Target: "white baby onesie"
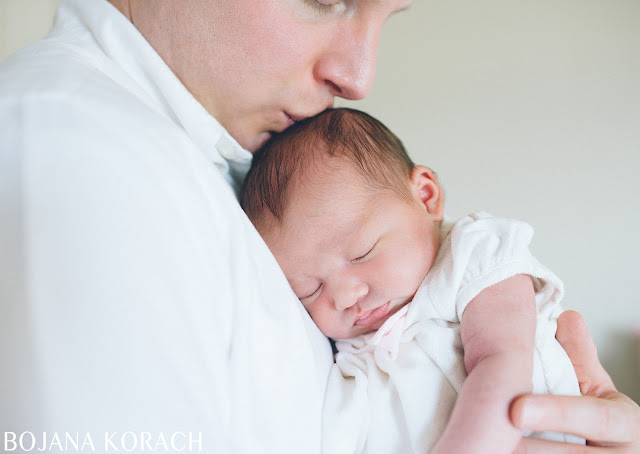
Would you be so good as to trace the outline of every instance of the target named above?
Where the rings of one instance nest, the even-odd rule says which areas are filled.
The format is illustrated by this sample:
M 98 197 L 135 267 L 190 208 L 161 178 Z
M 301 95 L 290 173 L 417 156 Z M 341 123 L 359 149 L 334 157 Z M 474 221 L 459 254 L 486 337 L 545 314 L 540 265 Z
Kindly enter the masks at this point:
M 534 354 L 532 358 L 534 392 L 570 395 L 580 395 L 579 386 L 570 360 L 555 338 L 557 316 L 561 311 L 559 303 L 563 294 L 563 284 L 551 271 L 539 263 L 531 254 L 528 247 L 534 230 L 524 222 L 495 218 L 485 213 L 476 213 L 460 219 L 456 223 L 443 222 L 441 229 L 441 246 L 433 266 L 419 288 L 412 302 L 390 317 L 378 331 L 336 343 L 339 352 L 330 375 L 325 404 L 323 424 L 323 452 L 327 454 L 378 453 L 427 453 L 443 433 L 466 375 L 460 331 L 460 322 L 465 307 L 483 289 L 518 274 L 527 274 L 533 277 L 538 312 Z M 578 438 L 560 434 L 544 433 L 536 436 L 563 441 L 584 442 Z

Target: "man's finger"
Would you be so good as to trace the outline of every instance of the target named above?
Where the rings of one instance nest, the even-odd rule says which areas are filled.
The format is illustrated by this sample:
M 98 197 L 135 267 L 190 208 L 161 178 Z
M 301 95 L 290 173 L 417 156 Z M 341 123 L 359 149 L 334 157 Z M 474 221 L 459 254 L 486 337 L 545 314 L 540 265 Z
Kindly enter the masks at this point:
M 599 397 L 605 393 L 617 390 L 610 377 L 599 362 L 596 347 L 592 340 L 587 327 L 581 315 L 573 311 L 565 311 L 558 317 L 556 338 L 568 354 L 576 373 L 582 394 Z
M 510 410 L 511 419 L 514 425 L 523 430 L 560 432 L 576 435 L 595 442 L 618 443 L 630 443 L 633 439 L 633 415 L 631 411 L 626 412 L 617 392 L 610 400 L 606 398 L 547 395 L 527 395 L 521 396 L 514 401 Z

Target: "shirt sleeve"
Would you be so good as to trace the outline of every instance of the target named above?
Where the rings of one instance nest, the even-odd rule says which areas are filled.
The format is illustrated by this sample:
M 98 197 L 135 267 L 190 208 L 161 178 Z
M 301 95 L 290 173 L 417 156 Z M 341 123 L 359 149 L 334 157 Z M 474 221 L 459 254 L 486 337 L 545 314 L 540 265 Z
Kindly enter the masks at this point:
M 484 289 L 518 274 L 526 274 L 532 276 L 536 293 L 536 300 L 539 313 L 556 310 L 564 291 L 563 285 L 559 278 L 532 255 L 529 248 L 534 232 L 531 226 L 521 221 L 493 217 L 485 213 L 474 213 L 459 220 L 454 226 L 443 247 L 448 248 L 453 273 L 459 277 L 459 288 L 456 298 L 456 313 L 459 320 L 470 301 Z

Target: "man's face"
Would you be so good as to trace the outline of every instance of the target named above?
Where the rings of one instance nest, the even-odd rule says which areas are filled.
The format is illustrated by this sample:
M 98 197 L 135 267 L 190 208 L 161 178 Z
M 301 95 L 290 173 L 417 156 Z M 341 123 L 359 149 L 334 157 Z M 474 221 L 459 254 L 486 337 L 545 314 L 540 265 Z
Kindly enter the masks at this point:
M 263 233 L 265 240 L 282 268 L 292 288 L 318 327 L 326 336 L 336 339 L 350 338 L 378 329 L 392 315 L 411 300 L 434 261 L 439 247 L 439 215 L 433 215 L 421 201 L 417 189 L 411 202 L 390 191 L 376 191 L 356 181 L 358 177 L 353 170 L 334 173 L 333 178 L 323 175 L 305 183 L 303 188 L 290 197 L 282 223 Z M 313 181 L 323 179 L 321 187 Z
M 255 151 L 275 132 L 280 132 L 296 121 L 316 114 L 333 105 L 334 96 L 350 99 L 362 99 L 370 90 L 374 75 L 380 33 L 383 24 L 390 15 L 409 6 L 411 0 L 165 0 L 131 0 L 129 12 L 131 20 L 193 95 L 230 133 L 246 150 Z M 112 0 L 117 6 L 121 0 Z

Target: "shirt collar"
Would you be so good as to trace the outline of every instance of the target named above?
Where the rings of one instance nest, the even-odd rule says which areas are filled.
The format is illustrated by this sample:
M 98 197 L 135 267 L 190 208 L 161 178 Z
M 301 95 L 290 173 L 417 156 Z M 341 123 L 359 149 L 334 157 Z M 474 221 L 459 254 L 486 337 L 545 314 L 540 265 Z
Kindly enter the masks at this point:
M 58 22 L 78 22 L 89 31 L 108 59 L 113 60 L 130 78 L 129 84 L 134 83 L 137 87 L 127 86 L 135 93 L 176 122 L 219 170 L 232 187 L 237 191 L 251 164 L 252 154 L 240 146 L 237 142 L 225 129 L 191 94 L 131 22 L 106 0 L 65 0 L 58 11 Z

